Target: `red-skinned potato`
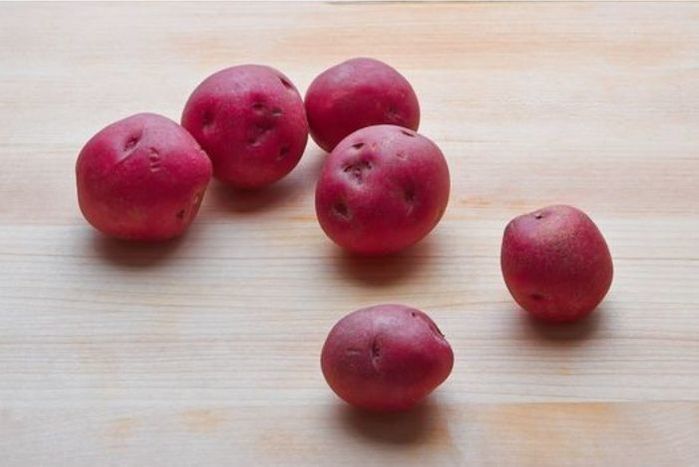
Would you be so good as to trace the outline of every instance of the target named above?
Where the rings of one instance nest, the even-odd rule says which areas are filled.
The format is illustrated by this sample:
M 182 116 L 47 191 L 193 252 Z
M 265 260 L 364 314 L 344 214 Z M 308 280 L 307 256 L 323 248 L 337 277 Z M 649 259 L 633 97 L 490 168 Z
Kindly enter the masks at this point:
M 606 242 L 596 225 L 585 213 L 571 206 L 554 205 L 515 218 L 506 227 L 502 243 L 501 256 L 501 268 L 507 287 L 518 304 L 536 318 L 551 322 L 569 322 L 584 317 L 594 310 L 603 299 L 610 287 L 613 275 L 612 259 Z
M 321 227 L 334 242 L 351 252 L 369 255 L 380 255 L 399 251 L 421 240 L 437 225 L 447 205 L 450 186 L 448 166 L 440 150 L 432 141 L 410 130 L 392 125 L 379 125 L 361 129 L 347 137 L 326 158 L 316 189 L 316 213 Z
M 305 149 L 308 137 L 308 126 L 301 96 L 288 78 L 273 68 L 259 65 L 241 65 L 222 70 L 206 78 L 194 91 L 185 106 L 182 117 L 182 124 L 202 146 L 212 160 L 215 178 L 236 188 L 251 189 L 263 187 L 284 177 L 297 165 Z
M 451 347 L 433 321 L 424 312 L 407 306 L 386 304 L 373 306 L 355 311 L 341 319 L 331 330 L 322 349 L 321 366 L 324 377 L 331 388 L 339 397 L 355 407 L 373 411 L 400 411 L 412 408 L 446 380 L 452 370 L 454 358 Z
M 343 139 L 354 131 L 369 126 L 383 124 L 394 124 L 414 130 L 418 129 L 420 113 L 417 97 L 409 82 L 397 71 L 385 63 L 369 58 L 356 58 L 341 63 L 326 70 L 316 77 L 309 87 L 305 97 L 305 105 L 312 137 L 319 146 L 329 152 Z
M 163 241 L 181 235 L 188 227 L 196 215 L 211 177 L 212 169 L 209 159 L 189 133 L 176 123 L 160 115 L 144 113 L 135 115 L 111 124 L 92 137 L 81 150 L 76 165 L 77 186 L 79 206 L 85 218 L 97 229 L 110 236 L 122 239 L 146 241 Z

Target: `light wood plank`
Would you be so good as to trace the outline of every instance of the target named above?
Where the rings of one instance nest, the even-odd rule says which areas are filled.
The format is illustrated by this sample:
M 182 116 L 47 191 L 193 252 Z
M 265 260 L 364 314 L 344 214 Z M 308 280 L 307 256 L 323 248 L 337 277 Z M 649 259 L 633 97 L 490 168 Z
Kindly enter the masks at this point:
M 699 3 L 502 3 L 450 4 L 263 3 L 209 4 L 0 4 L 0 36 L 0 208 L 0 450 L 7 465 L 385 464 L 487 465 L 693 465 L 699 455 L 699 151 Z M 313 213 L 313 189 L 324 154 L 311 143 L 301 164 L 288 178 L 262 193 L 242 196 L 213 183 L 195 225 L 182 240 L 163 246 L 134 246 L 103 239 L 89 228 L 78 213 L 74 184 L 74 160 L 82 144 L 104 124 L 138 111 L 155 111 L 177 119 L 189 92 L 207 74 L 234 63 L 258 62 L 279 67 L 302 89 L 325 67 L 359 54 L 374 56 L 397 66 L 415 86 L 423 108 L 421 132 L 437 141 L 447 156 L 453 179 L 452 201 L 443 222 L 426 241 L 396 258 L 354 259 L 342 254 L 322 235 Z M 437 321 L 454 348 L 457 362 L 449 381 L 418 411 L 399 417 L 377 418 L 353 413 L 334 398 L 319 373 L 319 351 L 328 330 L 339 317 L 362 305 L 398 301 L 424 308 Z M 562 329 L 534 325 L 515 307 L 501 280 L 498 258 L 502 228 L 512 216 L 554 202 L 572 203 L 589 212 L 605 233 L 615 260 L 615 282 L 601 310 L 588 321 Z

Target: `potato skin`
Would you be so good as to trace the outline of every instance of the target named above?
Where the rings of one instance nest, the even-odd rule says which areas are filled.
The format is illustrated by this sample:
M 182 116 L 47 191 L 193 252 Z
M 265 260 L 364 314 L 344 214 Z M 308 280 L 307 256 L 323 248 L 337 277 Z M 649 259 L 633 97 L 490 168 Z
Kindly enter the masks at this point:
M 316 187 L 316 213 L 321 227 L 334 242 L 351 252 L 368 255 L 379 255 L 397 252 L 421 240 L 434 228 L 441 218 L 448 203 L 450 184 L 447 163 L 438 147 L 430 140 L 410 130 L 392 125 L 378 125 L 361 129 L 347 137 L 327 156 Z
M 134 115 L 107 126 L 92 137 L 81 150 L 76 163 L 77 190 L 80 209 L 88 222 L 107 235 L 122 239 L 146 241 L 164 241 L 180 235 L 186 230 L 196 215 L 211 177 L 212 170 L 209 158 L 185 129 L 165 117 L 155 114 L 144 113 Z
M 182 117 L 182 124 L 194 137 L 204 149 L 212 160 L 215 178 L 236 188 L 253 189 L 262 187 L 277 181 L 289 173 L 298 163 L 305 149 L 308 137 L 308 125 L 301 96 L 288 78 L 274 68 L 258 65 L 241 65 L 222 70 L 206 78 L 193 92 L 185 106 Z
M 451 347 L 433 321 L 422 311 L 402 305 L 383 304 L 357 310 L 343 317 L 331 330 L 322 349 L 321 366 L 324 377 L 331 388 L 339 397 L 355 407 L 373 411 L 400 411 L 412 408 L 446 380 L 452 370 L 454 358 Z
M 369 126 L 381 124 L 394 124 L 414 130 L 418 129 L 420 118 L 420 111 L 417 97 L 409 82 L 397 71 L 385 63 L 369 58 L 355 58 L 329 68 L 316 77 L 309 87 L 305 97 L 305 106 L 313 139 L 323 149 L 329 152 L 343 139 L 354 131 Z
M 501 267 L 505 282 L 515 301 L 533 316 L 539 319 L 551 322 L 570 322 L 586 316 L 596 308 L 609 290 L 613 275 L 612 259 L 606 242 L 596 225 L 585 213 L 574 207 L 563 205 L 554 205 L 515 218 L 507 226 L 504 232 L 501 253 Z

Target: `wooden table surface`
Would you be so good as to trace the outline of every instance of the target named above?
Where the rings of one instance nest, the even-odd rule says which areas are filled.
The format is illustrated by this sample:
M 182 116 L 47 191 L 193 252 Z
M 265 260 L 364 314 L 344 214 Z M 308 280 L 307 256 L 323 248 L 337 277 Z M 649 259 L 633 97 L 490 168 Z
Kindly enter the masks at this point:
M 350 4 L 0 4 L 0 15 L 0 369 L 0 464 L 11 466 L 66 465 L 535 465 L 699 465 L 699 3 L 574 3 Z M 158 112 L 177 120 L 189 92 L 208 74 L 235 63 L 268 63 L 286 72 L 303 92 L 317 72 L 352 56 L 373 56 L 393 64 L 411 81 L 422 103 L 421 132 L 435 140 L 445 152 L 452 172 L 452 196 L 444 220 L 428 239 L 399 257 L 357 260 L 342 254 L 320 231 L 313 210 L 314 181 L 325 156 L 311 143 L 299 167 L 285 180 L 257 194 L 236 194 L 213 182 L 196 223 L 182 240 L 159 246 L 126 245 L 100 237 L 80 216 L 75 196 L 74 163 L 79 149 L 92 134 L 110 122 L 140 111 Z M 319 352 L 329 328 L 348 311 L 379 302 L 407 303 L 426 310 L 439 324 L 456 351 L 454 373 L 423 407 L 404 415 L 377 418 L 349 410 L 326 386 L 319 368 Z M 549 329 L 531 322 L 517 309 L 504 286 L 499 269 L 499 248 L 503 227 L 512 216 L 552 203 L 570 203 L 587 211 L 604 231 L 615 261 L 615 284 L 599 312 L 581 324 Z

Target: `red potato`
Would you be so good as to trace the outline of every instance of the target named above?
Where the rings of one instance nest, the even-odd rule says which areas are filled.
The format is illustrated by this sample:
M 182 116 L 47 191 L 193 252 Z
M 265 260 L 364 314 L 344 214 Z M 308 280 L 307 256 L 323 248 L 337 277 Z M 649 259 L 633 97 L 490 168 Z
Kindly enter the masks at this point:
M 320 147 L 329 152 L 343 139 L 354 131 L 369 126 L 381 124 L 394 124 L 414 130 L 418 129 L 420 117 L 419 103 L 413 89 L 407 80 L 393 68 L 382 62 L 368 58 L 356 58 L 344 62 L 325 70 L 311 84 L 306 93 L 305 104 L 312 136 L 314 140 Z
M 349 136 L 338 145 L 326 159 L 316 189 L 316 213 L 321 227 L 334 242 L 352 252 L 370 255 L 388 254 L 401 250 L 419 241 L 433 229 L 442 217 L 448 202 L 450 182 L 447 164 L 439 148 L 430 140 L 410 130 L 392 125 L 379 125 L 361 129 Z
M 610 287 L 613 275 L 612 259 L 605 240 L 595 224 L 585 213 L 571 206 L 557 205 L 547 207 L 515 218 L 507 226 L 504 233 L 501 252 L 501 268 L 507 287 L 518 304 L 536 318 L 552 322 L 569 322 L 584 317 L 594 310 L 603 299 Z
M 194 91 L 186 104 L 182 117 L 182 124 L 202 146 L 212 160 L 215 177 L 223 182 L 238 188 L 249 189 L 259 188 L 277 181 L 289 173 L 298 163 L 305 149 L 308 137 L 308 126 L 301 97 L 288 78 L 273 68 L 259 65 L 241 65 L 222 70 L 205 79 Z
M 375 411 L 398 411 L 410 409 L 422 400 L 448 378 L 452 370 L 454 358 L 452 349 L 434 322 L 422 311 L 405 306 L 388 304 L 373 306 L 355 311 L 344 317 L 332 328 L 322 349 L 321 362 L 322 372 L 331 389 L 341 398 L 350 404 L 359 408 Z
M 189 133 L 176 123 L 160 115 L 144 113 L 132 116 L 109 125 L 90 139 L 80 152 L 76 166 L 78 200 L 81 211 L 90 224 L 107 235 L 123 239 L 149 241 L 163 241 L 181 235 L 188 227 L 196 215 L 211 177 L 212 170 L 210 160 Z

